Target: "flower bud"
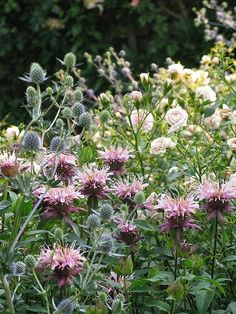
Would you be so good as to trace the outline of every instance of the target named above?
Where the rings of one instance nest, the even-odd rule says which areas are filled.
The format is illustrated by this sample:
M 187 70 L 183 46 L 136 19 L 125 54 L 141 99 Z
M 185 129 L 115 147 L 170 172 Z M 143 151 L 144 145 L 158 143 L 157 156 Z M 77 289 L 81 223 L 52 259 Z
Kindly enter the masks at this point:
M 95 214 L 92 214 L 88 216 L 87 221 L 87 227 L 90 229 L 95 229 L 99 227 L 100 227 L 100 221 L 99 217 Z
M 36 84 L 40 84 L 44 82 L 46 78 L 46 73 L 38 63 L 32 63 L 30 69 L 30 71 L 29 75 L 30 81 Z
M 47 87 L 46 90 L 47 94 L 51 95 L 53 93 L 53 89 L 51 87 Z
M 34 107 L 37 104 L 38 100 L 38 95 L 34 87 L 30 86 L 29 86 L 26 91 L 26 95 L 27 103 L 30 107 Z
M 26 270 L 26 266 L 23 262 L 19 261 L 16 262 L 11 264 L 13 265 L 10 266 L 10 268 L 14 276 L 19 276 L 19 277 L 25 274 Z
M 60 136 L 57 136 L 53 137 L 53 138 L 50 143 L 50 150 L 56 152 L 65 150 L 66 146 L 65 142 Z
M 80 126 L 88 129 L 91 125 L 93 120 L 92 121 L 92 117 L 90 113 L 88 112 L 84 112 L 84 114 L 83 112 L 79 118 L 79 124 Z
M 75 303 L 71 298 L 68 298 L 63 300 L 58 304 L 57 309 L 58 313 L 57 311 L 56 313 L 72 314 L 75 308 L 76 308 L 76 304 Z
M 101 123 L 105 123 L 109 120 L 110 116 L 110 114 L 108 110 L 103 110 L 100 114 L 99 118 Z
M 36 258 L 32 255 L 27 255 L 24 260 L 26 267 L 26 268 L 31 269 L 35 268 L 37 263 Z
M 112 238 L 111 234 L 105 233 L 101 236 L 98 246 L 98 250 L 99 250 L 105 253 L 110 253 L 108 252 L 112 251 L 114 243 Z
M 184 295 L 184 289 L 183 285 L 179 282 L 175 282 L 173 283 L 168 287 L 167 291 L 170 296 L 177 300 L 181 301 L 183 299 Z
M 68 75 L 69 76 L 66 76 L 63 82 L 65 86 L 70 87 L 72 87 L 74 83 L 74 80 L 72 76 Z
M 85 111 L 85 110 L 84 106 L 80 103 L 75 103 L 72 108 L 72 111 L 73 117 L 75 120 L 79 119 L 79 118 Z
M 64 57 L 64 63 L 67 69 L 68 70 L 69 70 L 74 67 L 75 67 L 76 63 L 76 57 L 74 53 L 70 52 L 71 53 L 67 53 Z
M 68 107 L 67 107 L 62 110 L 62 114 L 63 118 L 68 119 L 72 117 L 72 110 Z
M 83 93 L 80 89 L 76 89 L 74 93 L 75 100 L 79 102 L 80 104 L 82 102 L 83 98 Z
M 145 197 L 144 192 L 140 191 L 141 192 L 137 192 L 134 197 L 134 202 L 137 204 L 143 204 L 145 201 Z
M 109 204 L 103 204 L 101 207 L 100 211 L 100 215 L 101 219 L 105 221 L 110 220 L 113 214 L 113 209 L 111 205 Z
M 64 125 L 64 123 L 62 119 L 60 118 L 59 117 L 56 121 L 56 127 L 58 128 L 62 128 Z
M 64 235 L 63 232 L 63 230 L 61 228 L 57 227 L 54 231 L 54 237 L 58 239 L 62 239 Z
M 22 145 L 24 149 L 29 150 L 39 150 L 41 147 L 41 140 L 39 136 L 36 132 L 29 132 L 25 134 L 24 139 Z
M 115 298 L 113 301 L 112 306 L 112 313 L 114 314 L 118 314 L 122 313 L 123 309 L 123 302 L 118 298 L 119 299 Z
M 108 298 L 106 293 L 102 291 L 101 290 L 98 294 L 98 297 L 101 303 L 102 302 L 104 305 L 106 303 Z

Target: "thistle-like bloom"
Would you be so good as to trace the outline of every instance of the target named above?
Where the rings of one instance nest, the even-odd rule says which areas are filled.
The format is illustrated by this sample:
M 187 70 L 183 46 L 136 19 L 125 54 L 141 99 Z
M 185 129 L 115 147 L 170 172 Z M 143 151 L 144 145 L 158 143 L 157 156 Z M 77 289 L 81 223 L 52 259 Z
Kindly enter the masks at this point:
M 162 232 L 168 232 L 172 230 L 177 232 L 176 236 L 178 236 L 177 239 L 179 239 L 179 233 L 182 232 L 183 228 L 198 229 L 199 227 L 195 224 L 193 220 L 190 219 L 191 215 L 195 213 L 199 206 L 192 198 L 184 198 L 174 199 L 168 196 L 162 195 L 158 203 L 157 208 L 163 210 L 165 214 L 166 218 L 166 222 L 159 227 Z
M 140 234 L 138 229 L 134 224 L 130 222 L 126 222 L 122 219 L 120 219 L 118 225 L 118 233 L 116 238 L 120 241 L 131 247 L 134 247 L 137 242 L 141 239 Z
M 206 181 L 197 188 L 196 194 L 199 200 L 204 200 L 205 202 L 203 209 L 207 210 L 208 214 L 207 222 L 217 217 L 221 224 L 224 224 L 224 218 L 223 216 L 224 212 L 229 212 L 233 209 L 230 203 L 232 200 L 236 199 L 236 189 L 234 185 L 229 182 L 225 183 L 220 186 L 219 184 L 215 182 Z
M 131 201 L 132 201 L 136 193 L 137 193 L 144 190 L 143 189 L 148 185 L 146 184 L 145 184 L 141 181 L 135 180 L 131 183 L 127 180 L 118 180 L 113 187 L 113 190 L 116 195 L 123 200 L 129 203 Z
M 14 153 L 10 155 L 6 153 L 4 153 L 0 155 L 0 166 L 1 174 L 6 177 L 15 177 L 18 171 L 19 167 L 20 166 Z
M 46 174 L 50 174 L 55 172 L 55 175 L 66 184 L 72 184 L 73 180 L 77 173 L 76 166 L 76 157 L 70 154 L 61 154 L 51 153 L 51 154 L 47 156 L 45 163 L 46 170 Z
M 64 187 L 52 188 L 47 192 L 42 202 L 42 209 L 43 211 L 41 215 L 43 219 L 56 218 L 56 217 L 63 218 L 66 222 L 70 222 L 69 215 L 74 212 L 79 212 L 84 209 L 77 207 L 73 206 L 73 201 L 81 197 L 81 195 L 76 191 L 75 191 L 73 186 L 67 186 L 69 187 Z M 38 188 L 34 193 L 38 198 L 44 193 L 45 189 L 43 188 Z
M 42 250 L 38 260 L 37 265 L 38 270 L 43 271 L 49 270 L 50 274 L 50 277 L 56 280 L 58 287 L 62 288 L 62 286 L 71 284 L 73 277 L 80 273 L 83 269 L 83 265 L 86 259 L 81 255 L 80 250 L 73 247 L 68 247 L 54 246 L 54 249 L 46 248 Z
M 91 167 L 85 166 L 82 171 L 78 171 L 78 179 L 80 188 L 79 189 L 82 195 L 99 198 L 105 198 L 108 192 L 107 183 L 111 174 L 108 170 L 107 168 L 98 169 L 94 167 Z
M 129 152 L 126 148 L 113 148 L 113 147 L 109 149 L 105 148 L 105 151 L 99 151 L 99 153 L 101 157 L 104 161 L 107 166 L 109 166 L 109 170 L 115 175 L 118 175 L 124 173 L 124 166 L 127 162 L 129 158 L 131 156 Z

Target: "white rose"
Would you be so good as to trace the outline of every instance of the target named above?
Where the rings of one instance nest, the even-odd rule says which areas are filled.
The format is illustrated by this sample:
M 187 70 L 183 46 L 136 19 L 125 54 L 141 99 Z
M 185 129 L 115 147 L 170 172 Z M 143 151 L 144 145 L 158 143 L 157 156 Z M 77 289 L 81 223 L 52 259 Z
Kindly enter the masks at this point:
M 219 111 L 217 109 L 214 114 L 213 114 L 209 117 L 205 118 L 204 121 L 207 126 L 212 129 L 216 129 L 219 128 L 220 125 L 222 121 L 221 115 Z
M 142 131 L 147 132 L 151 130 L 153 126 L 154 119 L 152 114 L 140 109 L 141 110 L 136 110 L 132 111 L 130 119 L 131 119 L 132 126 L 137 129 L 144 130 Z
M 236 150 L 236 138 L 231 138 L 227 140 L 227 143 L 230 148 L 234 150 Z
M 204 86 L 201 86 L 196 89 L 196 95 L 203 99 L 205 101 L 210 100 L 208 101 L 215 102 L 217 98 L 216 95 L 215 91 L 208 85 Z
M 152 141 L 151 144 L 150 153 L 156 155 L 167 152 L 166 151 L 166 149 L 171 148 L 173 148 L 177 145 L 170 139 L 172 138 L 161 137 Z
M 179 105 L 174 108 L 167 111 L 165 118 L 168 124 L 171 125 L 171 128 L 170 128 L 168 133 L 174 132 L 178 130 L 183 126 L 185 126 L 187 125 L 188 115 L 187 111 L 183 109 L 182 109 Z
M 130 95 L 131 99 L 137 101 L 141 101 L 142 99 L 142 93 L 139 91 L 132 91 Z
M 7 140 L 11 140 L 16 138 L 20 135 L 20 131 L 18 127 L 16 126 L 12 126 L 10 127 L 9 127 L 6 129 L 5 136 Z

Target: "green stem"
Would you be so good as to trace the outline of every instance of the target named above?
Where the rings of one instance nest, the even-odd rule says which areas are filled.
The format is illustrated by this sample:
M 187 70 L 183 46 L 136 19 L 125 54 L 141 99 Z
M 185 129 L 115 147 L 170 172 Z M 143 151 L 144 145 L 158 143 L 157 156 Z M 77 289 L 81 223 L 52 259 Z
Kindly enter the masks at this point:
M 212 260 L 211 275 L 211 279 L 214 279 L 214 273 L 215 263 L 216 255 L 217 243 L 218 227 L 218 220 L 219 219 L 215 218 L 215 233 L 214 238 L 213 253 Z
M 10 290 L 9 285 L 7 279 L 7 275 L 3 275 L 2 278 L 3 290 L 4 288 L 7 303 L 9 311 L 12 313 L 15 313 L 15 311 L 12 299 Z
M 8 181 L 7 179 L 4 187 L 3 197 L 3 201 L 7 200 L 8 194 Z M 1 215 L 1 232 L 4 233 L 5 216 L 5 212 L 3 211 Z
M 34 269 L 33 270 L 33 274 L 36 281 L 43 295 L 46 302 L 47 309 L 47 313 L 50 314 L 49 302 L 48 299 L 46 291 L 45 291 L 40 282 Z

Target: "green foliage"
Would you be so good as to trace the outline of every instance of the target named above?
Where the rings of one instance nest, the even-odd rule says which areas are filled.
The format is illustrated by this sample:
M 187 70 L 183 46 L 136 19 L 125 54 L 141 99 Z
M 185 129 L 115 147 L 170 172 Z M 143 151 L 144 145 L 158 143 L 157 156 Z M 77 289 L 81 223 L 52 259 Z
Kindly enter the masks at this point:
M 23 97 L 24 85 L 16 78 L 24 74 L 25 70 L 37 57 L 37 61 L 52 74 L 56 64 L 55 54 L 61 58 L 70 50 L 76 54 L 78 64 L 83 62 L 82 54 L 86 51 L 94 54 L 101 53 L 106 48 L 113 46 L 117 49 L 126 49 L 129 58 L 135 65 L 144 70 L 151 61 L 155 61 L 160 64 L 169 56 L 190 65 L 197 63 L 202 54 L 208 50 L 208 46 L 204 43 L 201 30 L 195 28 L 193 22 L 192 2 L 178 1 L 174 0 L 158 2 L 151 0 L 140 1 L 140 5 L 135 8 L 131 7 L 130 0 L 117 1 L 111 0 L 104 1 L 102 13 L 97 9 L 87 10 L 82 1 L 71 1 L 51 0 L 45 1 L 8 0 L 0 2 L 0 31 L 1 43 L 0 56 L 1 60 L 0 67 L 0 78 L 2 82 L 0 88 L 1 98 L 1 106 L 0 119 L 8 113 L 7 120 L 12 123 L 21 119 L 27 119 L 20 109 L 24 103 Z M 70 63 L 69 68 L 76 62 L 72 54 L 68 54 L 65 61 Z

